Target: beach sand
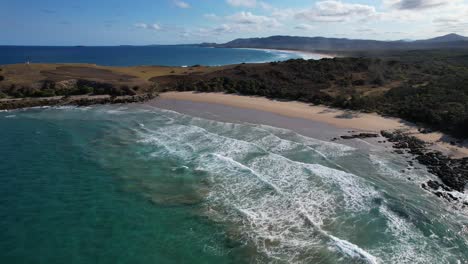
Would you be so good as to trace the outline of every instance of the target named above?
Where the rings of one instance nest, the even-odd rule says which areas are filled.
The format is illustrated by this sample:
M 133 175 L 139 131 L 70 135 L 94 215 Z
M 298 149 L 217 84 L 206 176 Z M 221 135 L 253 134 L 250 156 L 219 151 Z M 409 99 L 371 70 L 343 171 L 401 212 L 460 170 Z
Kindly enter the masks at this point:
M 268 119 L 260 116 L 261 111 L 277 115 L 283 117 L 284 122 L 279 127 L 291 129 L 303 134 L 311 135 L 309 129 L 301 125 L 301 120 L 307 120 L 314 122 L 314 126 L 320 129 L 313 129 L 317 131 L 323 131 L 317 136 L 323 139 L 326 137 L 330 139 L 351 130 L 362 132 L 373 132 L 378 133 L 382 130 L 403 130 L 429 143 L 432 149 L 441 151 L 446 154 L 454 158 L 468 157 L 468 144 L 465 142 L 453 145 L 449 142 L 456 141 L 448 136 L 437 132 L 425 134 L 418 132 L 418 126 L 397 118 L 384 117 L 373 113 L 361 113 L 353 111 L 348 111 L 321 106 L 310 105 L 305 103 L 292 101 L 280 101 L 259 97 L 233 95 L 229 94 L 215 93 L 173 92 L 167 92 L 160 95 L 156 102 L 152 102 L 155 106 L 169 109 L 177 111 L 183 108 L 187 114 L 201 115 L 204 111 L 204 117 L 211 115 L 216 119 L 216 112 L 222 111 L 230 112 L 224 108 L 212 109 L 212 112 L 203 110 L 203 104 L 218 105 L 249 110 L 256 110 L 253 112 L 237 113 L 237 116 L 242 115 L 247 116 L 241 121 L 248 122 L 258 122 L 269 125 L 279 125 L 276 124 L 261 122 Z M 178 102 L 186 102 L 182 108 L 177 106 Z M 199 103 L 190 105 L 186 103 L 188 102 Z
M 319 60 L 323 58 L 333 58 L 338 56 L 334 54 L 317 53 L 315 52 L 306 51 L 294 50 L 274 49 L 270 49 L 250 48 L 236 48 L 238 49 L 257 50 L 269 52 L 278 52 L 290 54 L 294 54 L 305 60 L 311 60 L 309 59 Z

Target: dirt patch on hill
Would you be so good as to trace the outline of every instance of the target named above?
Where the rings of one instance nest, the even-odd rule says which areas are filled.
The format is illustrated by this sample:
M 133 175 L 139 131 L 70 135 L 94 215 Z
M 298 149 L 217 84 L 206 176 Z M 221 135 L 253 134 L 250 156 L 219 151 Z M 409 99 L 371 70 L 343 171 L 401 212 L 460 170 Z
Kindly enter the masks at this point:
M 111 81 L 128 82 L 133 80 L 138 77 L 130 75 L 114 72 L 110 70 L 91 67 L 73 66 L 61 66 L 54 70 L 50 71 L 41 71 L 42 75 L 46 76 L 49 80 L 60 81 L 68 79 L 78 79 L 80 78 L 93 79 L 105 81 Z

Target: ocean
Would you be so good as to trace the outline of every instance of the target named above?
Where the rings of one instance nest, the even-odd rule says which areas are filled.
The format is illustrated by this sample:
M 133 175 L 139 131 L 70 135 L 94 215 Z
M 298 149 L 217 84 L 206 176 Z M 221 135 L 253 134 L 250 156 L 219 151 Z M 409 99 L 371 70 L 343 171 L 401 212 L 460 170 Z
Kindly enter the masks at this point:
M 266 121 L 257 123 L 243 120 L 246 115 L 253 119 L 256 114 L 207 105 L 195 115 L 188 114 L 194 106 L 183 109 L 170 102 L 145 104 L 39 108 L 0 112 L 0 263 L 331 263 L 468 263 L 468 238 L 462 227 L 468 223 L 463 211 L 420 188 L 420 184 L 435 177 L 422 168 L 407 171 L 407 158 L 361 140 L 352 140 L 356 145 L 324 140 L 334 131 L 322 131 L 322 137 L 298 133 L 280 126 L 281 117 L 258 112 L 257 117 Z M 288 118 L 304 129 L 313 130 L 315 125 Z M 359 144 L 369 146 L 360 149 Z
M 296 58 L 315 59 L 321 59 L 323 55 L 307 53 L 267 50 L 243 49 L 214 48 L 191 46 L 169 46 L 124 46 L 102 47 L 58 47 L 36 46 L 0 46 L 0 65 L 5 64 L 9 64 L 24 63 L 28 61 L 32 63 L 88 63 L 109 66 L 128 66 L 151 65 L 174 66 L 189 66 L 199 64 L 210 66 L 244 63 L 252 63 L 287 60 Z

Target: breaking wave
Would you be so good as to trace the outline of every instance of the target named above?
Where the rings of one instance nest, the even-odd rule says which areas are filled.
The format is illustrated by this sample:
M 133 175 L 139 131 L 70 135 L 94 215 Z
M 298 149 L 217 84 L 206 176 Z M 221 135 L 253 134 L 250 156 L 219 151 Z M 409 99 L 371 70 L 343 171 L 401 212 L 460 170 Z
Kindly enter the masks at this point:
M 375 162 L 379 157 L 372 155 L 364 155 L 354 148 L 344 145 L 306 137 L 288 130 L 261 125 L 225 123 L 186 116 L 170 111 L 158 111 L 158 125 L 147 124 L 135 130 L 141 144 L 153 146 L 153 157 L 168 155 L 181 160 L 194 171 L 201 171 L 208 175 L 209 190 L 204 202 L 205 214 L 214 220 L 233 226 L 240 240 L 249 245 L 253 245 L 258 253 L 271 262 L 282 263 L 449 263 L 456 258 L 448 252 L 444 255 L 437 254 L 446 246 L 431 242 L 426 233 L 411 217 L 404 217 L 393 211 L 396 199 L 388 199 L 393 193 L 382 188 L 376 180 L 384 177 L 394 177 L 396 182 L 403 181 L 385 161 Z M 375 169 L 361 174 L 348 163 L 355 162 L 357 156 L 365 169 Z M 375 173 L 379 176 L 366 176 Z

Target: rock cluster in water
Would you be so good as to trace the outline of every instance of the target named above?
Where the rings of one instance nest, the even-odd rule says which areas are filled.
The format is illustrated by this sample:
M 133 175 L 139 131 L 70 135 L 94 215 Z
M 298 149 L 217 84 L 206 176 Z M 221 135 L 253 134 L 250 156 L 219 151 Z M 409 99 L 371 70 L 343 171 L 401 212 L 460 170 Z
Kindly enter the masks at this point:
M 432 192 L 438 196 L 452 201 L 458 199 L 447 192 L 456 191 L 463 192 L 468 183 L 468 158 L 456 159 L 451 158 L 437 151 L 428 151 L 426 143 L 412 136 L 407 135 L 402 132 L 395 132 L 381 131 L 381 135 L 393 143 L 393 147 L 402 153 L 406 150 L 409 154 L 414 154 L 419 163 L 426 166 L 430 172 L 437 176 L 442 182 L 430 181 L 422 185 L 422 188 Z

